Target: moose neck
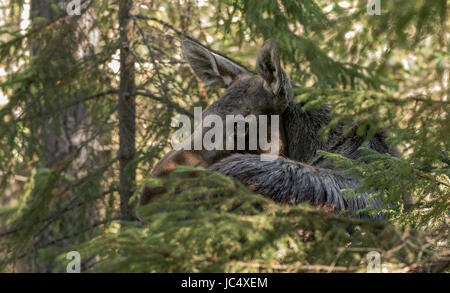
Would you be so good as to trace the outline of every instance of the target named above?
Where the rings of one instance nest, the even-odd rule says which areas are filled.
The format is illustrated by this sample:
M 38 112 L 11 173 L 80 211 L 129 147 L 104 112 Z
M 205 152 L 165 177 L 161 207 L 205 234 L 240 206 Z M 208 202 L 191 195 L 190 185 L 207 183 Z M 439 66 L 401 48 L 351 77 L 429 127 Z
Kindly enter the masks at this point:
M 306 111 L 302 110 L 302 104 L 295 104 L 291 101 L 283 114 L 282 120 L 285 128 L 286 139 L 286 155 L 295 160 L 307 163 L 313 159 L 318 149 L 326 149 L 328 142 L 323 140 L 318 133 L 319 130 L 330 122 L 329 108 L 325 105 L 317 109 L 313 109 Z
M 331 129 L 326 140 L 322 139 L 319 134 L 319 130 L 331 121 L 330 110 L 329 106 L 325 105 L 317 109 L 313 109 L 306 111 L 302 110 L 303 104 L 295 104 L 291 102 L 283 114 L 282 118 L 285 129 L 285 151 L 284 155 L 294 160 L 328 168 L 334 165 L 332 162 L 317 154 L 318 149 L 342 155 L 348 158 L 355 159 L 363 154 L 358 150 L 362 145 L 382 153 L 389 153 L 394 156 L 399 156 L 398 150 L 394 147 L 389 146 L 385 139 L 388 137 L 386 130 L 382 129 L 369 139 L 364 135 L 362 136 L 357 134 L 358 125 L 354 123 L 351 124 L 345 129 L 343 124 L 339 124 Z

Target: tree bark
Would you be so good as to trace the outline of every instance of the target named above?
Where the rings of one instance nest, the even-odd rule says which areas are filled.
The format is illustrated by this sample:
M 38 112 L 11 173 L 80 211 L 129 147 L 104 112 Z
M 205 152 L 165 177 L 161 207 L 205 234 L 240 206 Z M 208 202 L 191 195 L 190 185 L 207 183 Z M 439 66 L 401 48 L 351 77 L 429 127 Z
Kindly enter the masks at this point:
M 130 16 L 133 4 L 133 0 L 121 0 L 119 10 L 120 48 L 120 83 L 118 107 L 119 115 L 119 125 L 120 147 L 119 151 L 120 173 L 120 185 L 119 189 L 120 197 L 120 210 L 121 218 L 125 220 L 133 220 L 134 218 L 129 202 L 134 190 L 136 173 L 135 167 L 130 164 L 135 156 L 135 131 L 136 127 L 135 122 L 136 111 L 135 98 L 135 58 L 131 51 L 133 47 L 134 39 L 134 31 L 133 20 Z

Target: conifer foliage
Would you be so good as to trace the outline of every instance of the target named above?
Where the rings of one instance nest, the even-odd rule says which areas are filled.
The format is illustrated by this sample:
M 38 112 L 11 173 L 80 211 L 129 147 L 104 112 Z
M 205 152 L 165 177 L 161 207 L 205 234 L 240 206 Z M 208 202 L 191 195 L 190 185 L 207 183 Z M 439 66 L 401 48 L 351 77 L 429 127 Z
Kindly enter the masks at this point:
M 450 266 L 449 229 L 450 161 L 449 78 L 450 72 L 448 3 L 444 0 L 381 1 L 379 15 L 368 14 L 367 1 L 273 0 L 81 0 L 79 9 L 67 6 L 78 1 L 54 0 L 0 0 L 0 270 L 6 272 L 66 272 L 68 251 L 80 252 L 84 272 L 366 272 L 370 251 L 379 252 L 383 271 L 414 272 L 448 272 Z M 181 42 L 187 38 L 253 72 L 256 53 L 265 39 L 277 40 L 284 68 L 295 84 L 295 100 L 306 110 L 328 104 L 334 118 L 321 132 L 324 138 L 335 125 L 358 123 L 357 133 L 370 137 L 382 129 L 389 129 L 389 142 L 397 147 L 402 156 L 396 157 L 363 149 L 366 155 L 356 160 L 324 152 L 349 174 L 362 177 L 360 190 L 345 192 L 374 191 L 385 203 L 381 210 L 387 218 L 379 223 L 356 219 L 346 214 L 335 215 L 305 204 L 294 206 L 282 205 L 253 192 L 233 179 L 201 168 L 180 167 L 166 179 L 150 179 L 149 175 L 156 162 L 170 149 L 171 121 L 178 114 L 193 116 L 193 107 L 206 107 L 219 98 L 221 92 L 204 86 L 192 72 L 181 53 Z M 165 187 L 166 192 L 159 201 L 138 208 L 138 196 L 144 185 Z

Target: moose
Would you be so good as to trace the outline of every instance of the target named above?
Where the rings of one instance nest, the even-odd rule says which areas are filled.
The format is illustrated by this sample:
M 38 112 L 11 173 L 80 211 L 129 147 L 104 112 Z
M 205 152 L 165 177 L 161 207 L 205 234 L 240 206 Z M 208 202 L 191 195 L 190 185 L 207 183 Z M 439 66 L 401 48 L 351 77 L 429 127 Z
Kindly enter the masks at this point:
M 386 141 L 387 133 L 381 131 L 370 138 L 357 135 L 357 124 L 347 129 L 342 125 L 335 126 L 325 141 L 319 134 L 319 130 L 332 120 L 329 106 L 325 105 L 315 109 L 303 110 L 303 104 L 294 103 L 293 84 L 281 66 L 278 44 L 273 40 L 267 40 L 259 50 L 256 64 L 258 75 L 252 75 L 240 66 L 223 57 L 213 53 L 193 41 L 185 40 L 182 44 L 183 54 L 194 72 L 207 86 L 226 89 L 220 98 L 203 112 L 203 117 L 213 114 L 218 115 L 224 119 L 226 115 L 279 115 L 280 119 L 278 136 L 280 143 L 276 160 L 261 160 L 260 154 L 268 151 L 260 149 L 254 150 L 245 149 L 236 151 L 212 149 L 214 150 L 174 150 L 165 155 L 157 164 L 151 175 L 155 177 L 165 177 L 179 165 L 200 166 L 236 178 L 255 192 L 269 197 L 277 202 L 293 204 L 306 202 L 319 207 L 327 207 L 337 213 L 346 210 L 358 217 L 368 217 L 365 213 L 356 212 L 369 206 L 379 207 L 382 203 L 379 199 L 371 197 L 368 192 L 345 199 L 341 189 L 358 189 L 360 179 L 343 175 L 343 170 L 335 167 L 333 161 L 322 156 L 318 150 L 334 153 L 353 159 L 359 158 L 362 154 L 359 149 L 362 145 L 381 153 L 388 153 L 394 156 L 398 156 L 396 149 L 390 147 Z M 145 187 L 139 203 L 143 206 L 164 192 L 163 188 L 153 188 Z M 195 132 L 187 142 L 193 144 Z M 203 126 L 205 131 L 208 127 Z

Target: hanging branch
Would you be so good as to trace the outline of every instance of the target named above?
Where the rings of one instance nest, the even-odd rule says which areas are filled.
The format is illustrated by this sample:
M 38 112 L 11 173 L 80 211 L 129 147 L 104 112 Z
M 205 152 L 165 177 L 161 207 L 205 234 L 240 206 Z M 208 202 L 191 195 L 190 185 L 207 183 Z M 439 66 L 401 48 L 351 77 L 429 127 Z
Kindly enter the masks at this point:
M 215 54 L 227 59 L 238 65 L 250 73 L 255 74 L 255 72 L 239 62 L 208 46 L 202 43 L 188 34 L 179 30 L 171 25 L 161 20 L 154 17 L 144 15 L 140 14 L 135 14 L 137 15 L 132 15 L 133 18 L 154 21 L 174 31 L 177 35 L 185 37 L 185 38 L 194 42 L 202 46 Z

